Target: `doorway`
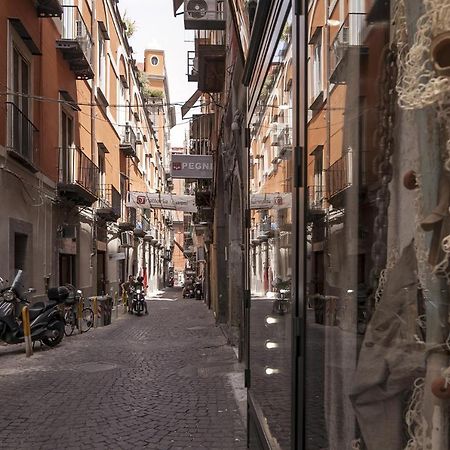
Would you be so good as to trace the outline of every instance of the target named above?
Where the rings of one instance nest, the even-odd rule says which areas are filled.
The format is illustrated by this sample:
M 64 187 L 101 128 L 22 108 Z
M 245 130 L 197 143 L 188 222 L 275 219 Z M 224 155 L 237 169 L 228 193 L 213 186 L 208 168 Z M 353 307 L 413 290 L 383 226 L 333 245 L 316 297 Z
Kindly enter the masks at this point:
M 76 263 L 76 255 L 68 254 L 60 254 L 59 259 L 59 285 L 72 284 L 70 285 L 76 286 L 76 269 L 75 271 Z
M 106 266 L 105 259 L 105 252 L 101 251 L 97 251 L 97 295 L 105 295 L 106 293 L 106 283 L 105 264 Z

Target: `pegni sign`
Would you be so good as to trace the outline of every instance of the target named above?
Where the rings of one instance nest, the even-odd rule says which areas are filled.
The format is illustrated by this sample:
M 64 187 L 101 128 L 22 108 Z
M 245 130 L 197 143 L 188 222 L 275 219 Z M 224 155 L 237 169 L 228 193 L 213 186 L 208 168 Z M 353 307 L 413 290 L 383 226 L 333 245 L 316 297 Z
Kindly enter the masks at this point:
M 213 159 L 212 155 L 196 155 L 172 154 L 171 172 L 172 178 L 191 179 L 212 179 L 213 175 Z

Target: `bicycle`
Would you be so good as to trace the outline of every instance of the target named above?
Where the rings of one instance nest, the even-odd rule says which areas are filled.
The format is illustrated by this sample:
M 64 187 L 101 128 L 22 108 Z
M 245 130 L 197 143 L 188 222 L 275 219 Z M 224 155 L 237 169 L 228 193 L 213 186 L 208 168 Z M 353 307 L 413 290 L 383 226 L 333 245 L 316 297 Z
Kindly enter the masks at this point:
M 87 332 L 94 324 L 94 311 L 89 307 L 84 306 L 84 298 L 81 290 L 77 290 L 71 285 L 65 285 L 73 292 L 66 301 L 64 311 L 65 328 L 64 332 L 66 336 L 72 335 L 75 329 L 75 328 L 80 329 L 81 333 Z M 82 306 L 80 323 L 79 324 L 77 314 L 80 303 Z

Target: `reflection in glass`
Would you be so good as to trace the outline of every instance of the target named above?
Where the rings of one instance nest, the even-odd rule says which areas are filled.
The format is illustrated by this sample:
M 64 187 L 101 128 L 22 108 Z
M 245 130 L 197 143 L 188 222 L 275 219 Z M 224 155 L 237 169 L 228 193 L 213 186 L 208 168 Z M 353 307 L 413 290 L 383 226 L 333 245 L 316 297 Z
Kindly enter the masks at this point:
M 337 0 L 333 2 L 314 2 L 309 10 L 308 63 L 309 81 L 307 131 L 308 142 L 307 267 L 306 394 L 306 448 L 337 450 L 355 448 L 370 450 L 392 450 L 422 448 L 449 449 L 448 428 L 439 425 L 449 423 L 448 409 L 433 389 L 442 379 L 448 367 L 449 304 L 448 275 L 450 223 L 449 208 L 450 177 L 442 161 L 450 134 L 449 105 L 436 100 L 442 94 L 436 84 L 437 74 L 432 70 L 433 46 L 419 41 L 431 38 L 438 42 L 449 29 L 448 14 L 441 11 L 444 1 L 436 0 L 423 10 L 411 6 L 421 2 L 393 0 L 389 2 Z M 429 347 L 445 349 L 445 355 L 427 351 Z M 397 17 L 389 19 L 389 11 L 394 11 Z M 418 23 L 425 26 L 416 34 Z
M 261 420 L 266 424 L 272 440 L 284 449 L 290 449 L 291 429 L 291 348 L 291 338 L 292 226 L 292 103 L 291 26 L 288 18 L 268 71 L 251 123 L 250 173 L 250 200 L 252 215 L 250 260 L 251 264 L 250 355 L 251 381 L 250 394 L 264 416 Z

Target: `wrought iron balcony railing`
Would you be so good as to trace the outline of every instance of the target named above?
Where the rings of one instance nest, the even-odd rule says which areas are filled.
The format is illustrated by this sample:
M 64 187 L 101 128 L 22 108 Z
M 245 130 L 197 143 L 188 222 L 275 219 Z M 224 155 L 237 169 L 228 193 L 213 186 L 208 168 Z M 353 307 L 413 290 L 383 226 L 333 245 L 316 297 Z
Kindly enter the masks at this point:
M 79 9 L 77 6 L 63 5 L 62 32 L 61 38 L 57 42 L 57 46 L 62 52 L 65 58 L 78 79 L 92 79 L 94 75 L 92 67 L 92 51 L 93 43 L 91 35 Z
M 324 210 L 323 206 L 324 198 L 325 191 L 321 185 L 318 186 L 314 185 L 308 187 L 308 208 L 310 212 L 316 212 Z
M 65 198 L 74 202 L 78 205 L 86 206 L 90 206 L 97 200 L 99 177 L 99 169 L 94 163 L 80 148 L 73 146 L 61 147 L 59 150 L 59 163 L 58 190 L 60 195 Z
M 130 157 L 136 157 L 136 135 L 131 125 L 127 123 L 124 128 L 121 140 L 120 146 L 120 150 L 124 152 L 125 156 Z
M 346 153 L 329 167 L 326 172 L 327 184 L 328 191 L 330 202 L 334 196 L 335 196 L 351 185 L 352 177 L 352 157 L 351 152 Z
M 120 217 L 121 213 L 121 195 L 113 185 L 109 184 L 100 185 L 99 190 L 99 195 L 97 211 L 97 215 L 104 218 L 105 220 L 114 222 Z
M 121 216 L 118 224 L 120 229 L 123 230 L 133 230 L 136 226 L 136 209 L 128 207 L 125 206 L 125 202 L 122 201 L 121 212 Z
M 342 24 L 330 46 L 330 80 L 337 83 L 340 82 L 342 77 L 336 75 L 336 71 L 346 55 L 350 48 L 359 48 L 363 47 L 366 13 L 349 13 Z
M 187 54 L 187 72 L 188 80 L 189 82 L 193 82 L 198 81 L 198 59 L 195 51 L 188 51 Z
M 8 128 L 7 149 L 9 154 L 24 163 L 32 169 L 34 168 L 33 164 L 35 147 L 38 145 L 38 130 L 28 117 L 29 116 L 14 103 L 6 101 L 8 121 Z

